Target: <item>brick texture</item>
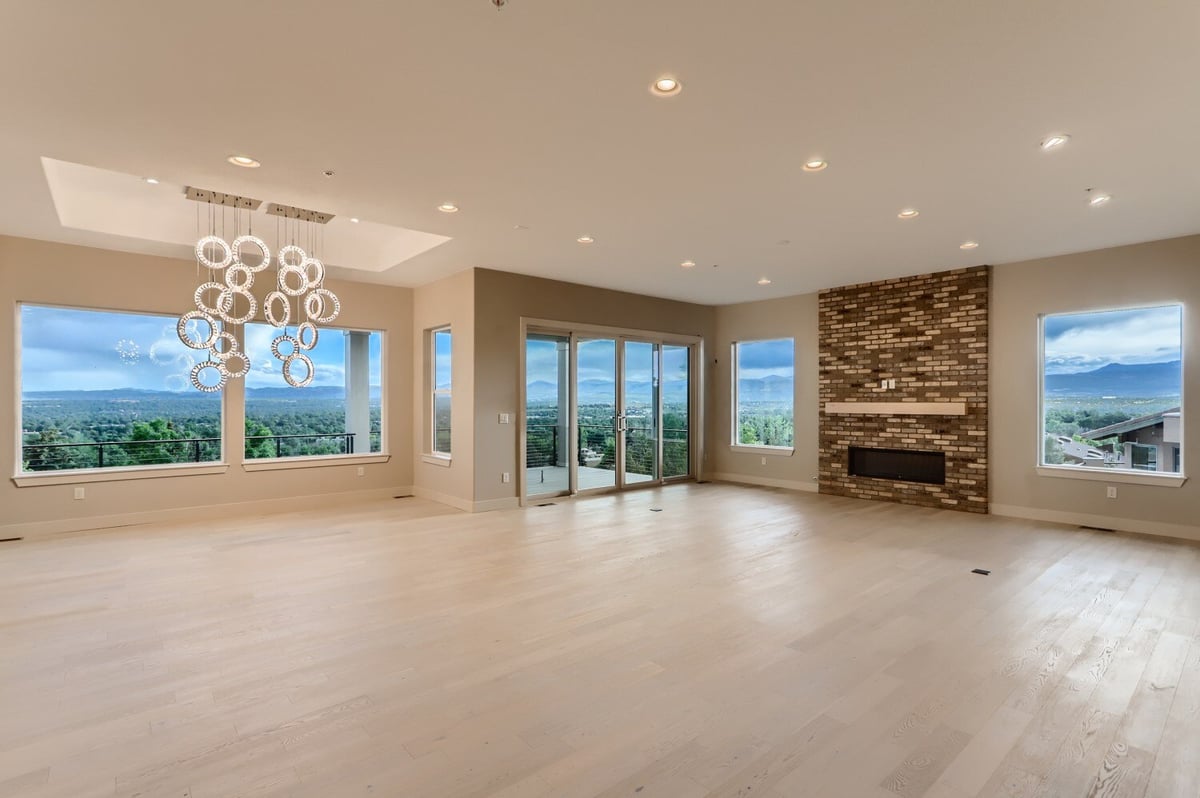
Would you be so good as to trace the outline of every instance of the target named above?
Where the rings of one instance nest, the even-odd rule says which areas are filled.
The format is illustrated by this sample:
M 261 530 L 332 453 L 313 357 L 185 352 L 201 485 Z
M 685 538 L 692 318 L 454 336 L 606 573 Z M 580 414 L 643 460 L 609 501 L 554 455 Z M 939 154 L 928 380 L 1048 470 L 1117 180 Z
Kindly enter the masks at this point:
M 820 457 L 819 488 L 824 493 L 983 513 L 988 508 L 988 320 L 990 267 L 983 266 L 838 288 L 821 292 L 819 300 Z M 945 452 L 946 485 L 935 485 L 848 476 L 848 447 L 855 446 Z M 888 416 L 825 414 L 825 402 L 966 402 L 966 416 Z M 882 379 L 896 379 L 895 390 L 879 388 Z

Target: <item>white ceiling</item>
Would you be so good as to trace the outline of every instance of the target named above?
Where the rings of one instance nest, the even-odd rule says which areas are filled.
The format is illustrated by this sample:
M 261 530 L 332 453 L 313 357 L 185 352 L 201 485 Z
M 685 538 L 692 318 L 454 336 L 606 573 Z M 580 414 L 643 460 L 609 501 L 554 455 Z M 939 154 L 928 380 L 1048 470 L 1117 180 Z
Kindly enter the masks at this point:
M 311 249 L 333 273 L 345 279 L 358 279 L 347 269 L 374 272 L 389 270 L 447 241 L 447 237 L 340 215 L 321 225 L 296 224 L 268 214 L 266 201 L 255 211 L 199 205 L 185 196 L 186 187 L 160 181 L 152 186 L 138 176 L 46 158 L 41 159 L 59 223 L 67 230 L 87 231 L 162 245 L 176 244 L 178 257 L 192 258 L 198 236 L 214 230 L 231 242 L 240 233 L 258 233 L 271 245 L 280 245 L 288 236 Z
M 412 286 L 470 267 L 495 268 L 680 299 L 724 303 L 983 262 L 997 263 L 1200 232 L 1200 5 L 1193 0 L 842 1 L 512 0 L 498 12 L 488 0 L 343 0 L 57 3 L 0 0 L 0 233 L 176 255 L 180 246 L 61 226 L 39 160 L 45 157 L 322 210 L 454 239 L 386 270 L 353 278 Z M 685 89 L 673 99 L 655 98 L 646 86 L 664 72 L 679 76 Z M 1066 149 L 1045 154 L 1037 142 L 1059 130 L 1073 135 Z M 263 162 L 257 171 L 227 165 L 228 154 L 245 153 Z M 1089 186 L 1114 195 L 1107 207 L 1087 207 Z M 804 173 L 800 164 L 815 155 L 831 161 L 824 173 Z M 906 205 L 920 208 L 920 218 L 901 222 L 895 214 Z M 462 206 L 456 215 L 435 210 L 445 200 Z M 983 244 L 971 253 L 957 249 L 968 238 Z

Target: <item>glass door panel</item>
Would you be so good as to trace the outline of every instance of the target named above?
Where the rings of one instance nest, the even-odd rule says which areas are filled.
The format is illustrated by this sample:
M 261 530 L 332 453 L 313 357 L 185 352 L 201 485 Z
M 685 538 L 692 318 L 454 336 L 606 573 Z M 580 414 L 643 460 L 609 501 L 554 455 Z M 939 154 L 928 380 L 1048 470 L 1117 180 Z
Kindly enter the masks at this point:
M 659 344 L 639 341 L 623 341 L 622 391 L 622 416 L 620 425 L 624 447 L 622 486 L 659 481 L 659 400 Z
M 662 474 L 664 478 L 682 477 L 691 475 L 690 452 L 690 346 L 664 344 L 662 348 Z
M 528 333 L 526 340 L 526 439 L 526 493 L 530 496 L 546 496 L 570 492 L 570 409 L 569 396 L 570 374 L 570 336 Z
M 616 340 L 612 338 L 582 338 L 578 338 L 576 359 L 577 425 L 577 463 L 578 469 L 577 490 L 583 491 L 616 487 L 617 483 L 617 404 L 616 361 L 617 351 Z

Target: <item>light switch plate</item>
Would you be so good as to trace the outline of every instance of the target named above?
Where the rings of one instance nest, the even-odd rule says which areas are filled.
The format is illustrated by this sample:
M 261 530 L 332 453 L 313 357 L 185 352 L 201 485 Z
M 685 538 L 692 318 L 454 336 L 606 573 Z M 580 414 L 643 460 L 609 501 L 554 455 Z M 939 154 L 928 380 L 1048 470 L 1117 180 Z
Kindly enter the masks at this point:
M 500 424 L 510 424 L 510 414 L 506 413 L 499 413 L 498 419 Z

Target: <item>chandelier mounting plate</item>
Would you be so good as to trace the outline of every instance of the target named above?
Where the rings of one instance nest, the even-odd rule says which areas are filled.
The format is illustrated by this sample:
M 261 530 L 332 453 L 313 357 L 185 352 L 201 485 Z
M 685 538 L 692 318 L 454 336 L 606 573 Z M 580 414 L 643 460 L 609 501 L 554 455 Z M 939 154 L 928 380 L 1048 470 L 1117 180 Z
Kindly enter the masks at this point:
M 190 200 L 242 209 L 257 210 L 263 202 L 257 199 L 187 186 L 184 192 L 186 198 Z
M 306 209 L 275 203 L 268 203 L 266 211 L 267 214 L 292 219 L 298 219 L 304 221 L 325 224 L 334 218 L 334 214 Z

